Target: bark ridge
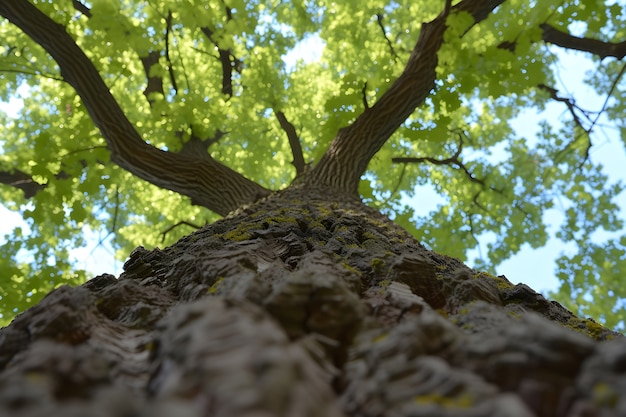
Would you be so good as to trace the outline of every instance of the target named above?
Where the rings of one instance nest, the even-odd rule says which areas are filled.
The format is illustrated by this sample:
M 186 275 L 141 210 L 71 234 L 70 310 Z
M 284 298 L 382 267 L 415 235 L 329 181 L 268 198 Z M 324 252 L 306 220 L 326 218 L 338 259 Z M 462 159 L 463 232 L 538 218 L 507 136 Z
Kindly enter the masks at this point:
M 97 415 L 182 416 L 545 416 L 621 415 L 624 406 L 626 340 L 591 320 L 582 320 L 523 285 L 513 285 L 506 279 L 474 271 L 452 258 L 428 251 L 400 227 L 354 199 L 316 199 L 310 189 L 282 192 L 189 235 L 167 249 L 136 249 L 130 256 L 119 279 L 105 274 L 77 288 L 61 287 L 0 331 L 0 414 L 15 416 Z

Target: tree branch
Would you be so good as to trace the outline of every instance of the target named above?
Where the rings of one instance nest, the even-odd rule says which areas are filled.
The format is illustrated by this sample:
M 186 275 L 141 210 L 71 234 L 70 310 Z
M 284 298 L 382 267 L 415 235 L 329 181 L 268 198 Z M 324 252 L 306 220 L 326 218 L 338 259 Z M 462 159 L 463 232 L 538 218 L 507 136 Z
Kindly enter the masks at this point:
M 155 101 L 149 97 L 151 93 L 159 93 L 164 95 L 163 82 L 162 78 L 158 76 L 151 76 L 150 74 L 152 66 L 156 65 L 160 58 L 160 51 L 150 51 L 147 55 L 139 57 L 142 63 L 147 81 L 147 85 L 143 92 L 143 93 L 151 106 Z M 91 9 L 79 1 L 73 0 L 73 4 L 74 8 L 88 18 L 92 17 Z M 166 19 L 167 27 L 165 36 L 166 56 L 170 65 L 170 74 L 171 72 L 171 61 L 169 60 L 168 49 L 168 37 L 171 21 L 171 11 Z M 60 81 L 66 81 L 61 78 Z
M 192 228 L 196 230 L 200 229 L 204 226 L 198 225 L 184 220 L 176 223 L 166 228 L 165 230 L 160 233 L 161 235 L 161 243 L 163 243 L 168 233 L 177 228 L 184 225 Z
M 484 180 L 475 177 L 463 163 L 458 158 L 462 150 L 462 141 L 461 141 L 457 150 L 452 157 L 443 159 L 438 159 L 430 157 L 396 157 L 392 158 L 392 163 L 401 163 L 405 164 L 410 163 L 420 163 L 427 162 L 434 165 L 444 165 L 455 166 L 462 171 L 471 182 L 477 183 L 485 187 L 486 185 Z
M 588 118 L 587 114 L 588 112 L 584 110 L 577 105 L 573 99 L 562 97 L 558 95 L 558 90 L 552 87 L 546 85 L 542 83 L 538 85 L 538 88 L 547 92 L 552 99 L 556 101 L 565 103 L 568 109 L 574 120 L 575 124 L 581 128 L 582 130 L 587 131 L 577 113 L 577 109 L 579 111 Z
M 89 18 L 92 16 L 91 10 L 84 4 L 81 2 L 77 0 L 73 0 L 72 3 L 74 8 L 78 11 L 85 16 Z
M 548 93 L 553 100 L 565 103 L 576 125 L 582 130 L 582 134 L 576 136 L 561 150 L 555 155 L 554 160 L 556 164 L 567 149 L 571 147 L 582 137 L 587 137 L 587 143 L 583 154 L 583 158 L 578 167 L 580 169 L 588 159 L 590 155 L 590 150 L 592 146 L 591 137 L 591 132 L 608 106 L 609 100 L 622 77 L 626 72 L 626 64 L 624 64 L 612 83 L 611 87 L 600 110 L 596 112 L 587 111 L 578 106 L 573 99 L 566 98 L 558 96 L 558 90 L 541 83 L 538 87 Z M 589 128 L 584 126 L 581 119 L 578 115 L 577 110 L 590 122 Z M 595 119 L 589 116 L 595 112 Z
M 426 162 L 435 165 L 446 165 L 455 167 L 462 171 L 471 182 L 481 185 L 485 189 L 489 189 L 499 194 L 503 194 L 505 190 L 495 188 L 492 186 L 488 186 L 485 179 L 477 178 L 459 158 L 462 152 L 464 143 L 463 137 L 467 137 L 462 133 L 457 133 L 459 137 L 458 147 L 451 157 L 443 159 L 438 159 L 430 157 L 396 157 L 392 158 L 392 163 L 401 163 L 405 164 L 412 163 L 422 163 Z M 480 206 L 475 199 L 474 202 Z
M 378 26 L 379 26 L 385 39 L 386 40 L 394 61 L 398 61 L 398 56 L 395 50 L 391 41 L 387 35 L 386 30 L 384 26 L 383 21 L 384 16 L 382 14 L 378 13 L 376 14 L 377 20 Z
M 601 41 L 594 39 L 577 37 L 562 31 L 548 24 L 543 23 L 540 27 L 543 31 L 542 38 L 545 42 L 548 42 L 564 48 L 587 52 L 597 55 L 601 58 L 614 57 L 620 60 L 626 56 L 626 41 L 615 43 Z
M 371 108 L 365 110 L 349 127 L 341 129 L 318 164 L 313 170 L 308 182 L 329 186 L 351 195 L 357 195 L 360 178 L 365 171 L 370 160 L 394 132 L 425 99 L 435 87 L 437 59 L 437 54 L 443 41 L 448 13 L 467 12 L 473 16 L 475 24 L 486 18 L 503 0 L 464 0 L 451 8 L 448 0 L 445 9 L 439 16 L 429 23 L 423 24 L 416 44 L 402 74 Z
M 40 184 L 33 180 L 31 176 L 19 170 L 14 169 L 10 171 L 0 171 L 0 183 L 8 185 L 22 190 L 26 199 L 33 197 L 38 192 L 46 187 L 46 184 Z
M 218 51 L 219 59 L 222 66 L 222 93 L 231 97 L 233 93 L 232 82 L 232 75 L 233 69 L 239 72 L 241 68 L 241 64 L 237 58 L 233 56 L 230 50 L 222 49 L 217 42 L 212 39 L 213 32 L 208 27 L 202 27 L 201 30 L 210 41 L 214 44 Z
M 201 30 L 210 41 L 214 44 L 217 49 L 220 62 L 222 66 L 222 93 L 232 97 L 233 93 L 232 78 L 233 69 L 240 73 L 242 65 L 240 60 L 233 55 L 231 49 L 224 49 L 220 47 L 219 43 L 213 39 L 213 31 L 207 27 L 202 27 Z M 226 9 L 227 22 L 232 19 L 232 15 L 231 10 L 228 6 L 224 5 Z
M 286 132 L 293 155 L 293 159 L 292 163 L 296 169 L 297 175 L 301 175 L 304 171 L 305 167 L 305 163 L 302 148 L 295 127 L 288 121 L 285 115 L 282 111 L 274 111 L 275 114 L 282 128 Z
M 367 82 L 365 82 L 363 87 L 361 91 L 362 95 L 362 100 L 364 107 L 366 110 L 370 108 L 367 98 Z
M 218 129 L 213 136 L 203 139 L 197 136 L 194 132 L 193 126 L 190 126 L 191 130 L 191 134 L 190 139 L 183 143 L 179 153 L 183 154 L 192 155 L 201 158 L 211 158 L 208 151 L 209 147 L 220 140 L 226 133 Z
M 170 81 L 175 92 L 178 93 L 178 88 L 173 70 L 173 65 L 169 53 L 169 39 L 171 30 L 172 20 L 173 16 L 171 10 L 169 10 L 166 20 L 165 45 L 165 55 L 168 65 L 168 72 L 170 77 Z
M 190 197 L 193 204 L 202 205 L 219 214 L 224 215 L 241 206 L 255 201 L 259 198 L 267 195 L 271 192 L 211 158 L 198 158 L 191 156 L 163 151 L 148 144 L 144 141 L 126 116 L 102 79 L 93 64 L 60 24 L 56 23 L 26 0 L 2 0 L 0 4 L 0 14 L 17 26 L 48 52 L 58 63 L 63 77 L 78 93 L 95 124 L 100 130 L 107 142 L 112 161 L 135 175 L 156 185 Z
M 160 56 L 160 51 L 152 51 L 146 56 L 140 57 L 143 66 L 147 81 L 147 85 L 143 92 L 144 95 L 150 104 L 151 106 L 155 100 L 150 97 L 151 93 L 160 93 L 164 95 L 163 82 L 162 78 L 159 76 L 151 76 L 150 74 L 152 66 L 158 63 Z

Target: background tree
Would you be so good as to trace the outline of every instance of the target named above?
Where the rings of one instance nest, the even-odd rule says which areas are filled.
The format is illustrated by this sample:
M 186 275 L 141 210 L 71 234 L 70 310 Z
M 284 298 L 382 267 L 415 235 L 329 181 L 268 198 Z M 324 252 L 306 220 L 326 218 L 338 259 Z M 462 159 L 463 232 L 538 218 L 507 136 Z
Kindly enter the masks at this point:
M 554 89 L 545 42 L 620 60 L 624 55 L 620 6 L 595 7 L 585 3 L 554 5 L 501 0 L 411 4 L 366 2 L 285 4 L 217 2 L 198 5 L 162 2 L 62 2 L 33 4 L 25 0 L 0 1 L 9 78 L 4 92 L 29 82 L 29 96 L 21 118 L 7 125 L 5 152 L 7 195 L 30 197 L 34 202 L 23 207 L 35 234 L 8 242 L 13 257 L 22 243 L 34 252 L 31 293 L 61 282 L 54 270 L 69 271 L 62 260 L 81 226 L 110 227 L 122 248 L 132 244 L 136 224 L 168 225 L 139 239 L 173 238 L 174 223 L 204 220 L 211 224 L 163 249 L 134 248 L 119 279 L 105 273 L 78 287 L 61 286 L 0 331 L 0 415 L 334 415 L 524 416 L 619 415 L 624 409 L 626 339 L 589 319 L 581 319 L 524 285 L 469 268 L 459 261 L 423 247 L 414 236 L 443 252 L 461 253 L 474 245 L 472 234 L 495 232 L 499 240 L 489 248 L 489 263 L 496 264 L 524 244 L 543 245 L 547 234 L 540 217 L 558 195 L 573 201 L 560 236 L 581 243 L 581 258 L 561 259 L 562 270 L 574 279 L 597 279 L 597 272 L 619 269 L 623 245 L 612 241 L 602 247 L 584 241 L 594 228 L 619 229 L 614 199 L 621 187 L 606 187 L 606 177 L 589 156 L 592 129 L 577 104 Z M 521 107 L 559 100 L 571 111 L 572 124 L 555 133 L 547 124 L 533 145 L 513 135 L 507 122 Z M 428 179 L 448 200 L 428 223 L 413 219 L 400 196 Z M 603 112 L 618 120 L 623 63 L 605 61 L 594 85 L 608 96 Z M 320 61 L 286 69 L 282 56 L 308 33 L 318 33 L 327 46 Z M 14 285 L 3 287 L 5 299 L 21 291 L 19 271 L 9 270 Z M 392 213 L 413 235 L 379 213 Z M 488 157 L 496 149 L 506 154 L 505 161 Z M 604 248 L 613 259 L 598 259 Z M 620 296 L 617 285 L 607 300 Z

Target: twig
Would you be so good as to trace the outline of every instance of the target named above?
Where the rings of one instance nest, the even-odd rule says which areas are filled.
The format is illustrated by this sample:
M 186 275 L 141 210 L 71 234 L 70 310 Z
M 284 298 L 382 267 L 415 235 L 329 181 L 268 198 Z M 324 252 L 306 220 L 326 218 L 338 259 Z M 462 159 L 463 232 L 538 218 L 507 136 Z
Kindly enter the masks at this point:
M 294 126 L 287 119 L 285 115 L 282 111 L 274 111 L 275 114 L 282 128 L 286 132 L 293 155 L 293 159 L 292 163 L 296 169 L 297 176 L 303 173 L 305 168 L 305 163 L 302 149 L 298 135 Z

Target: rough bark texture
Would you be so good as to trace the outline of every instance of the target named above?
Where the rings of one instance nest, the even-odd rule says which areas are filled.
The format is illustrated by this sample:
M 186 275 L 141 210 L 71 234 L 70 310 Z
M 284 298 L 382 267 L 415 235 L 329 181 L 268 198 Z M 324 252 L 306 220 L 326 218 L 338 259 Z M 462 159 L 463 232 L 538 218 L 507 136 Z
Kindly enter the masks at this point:
M 626 413 L 626 340 L 590 320 L 581 320 L 555 302 L 548 301 L 525 285 L 513 285 L 505 278 L 476 272 L 454 259 L 428 251 L 403 230 L 360 202 L 311 189 L 288 190 L 242 210 L 177 242 L 169 248 L 148 251 L 140 247 L 131 254 L 119 279 L 109 275 L 99 276 L 77 288 L 60 287 L 0 331 L 0 416 L 573 416 L 617 416 Z
M 403 121 L 430 93 L 435 83 L 438 50 L 444 39 L 447 14 L 463 11 L 474 17 L 473 25 L 486 18 L 503 0 L 463 0 L 453 5 L 449 0 L 440 16 L 423 25 L 404 72 L 374 105 L 338 133 L 319 163 L 308 171 L 287 118 L 279 109 L 277 115 L 289 138 L 300 179 L 290 189 L 267 197 L 269 191 L 216 161 L 207 152 L 207 143 L 190 142 L 179 154 L 162 151 L 146 143 L 111 94 L 95 66 L 64 29 L 26 0 L 1 0 L 0 12 L 50 53 L 60 67 L 63 79 L 74 87 L 106 140 L 114 163 L 140 177 L 191 198 L 193 202 L 221 214 L 266 197 L 189 236 L 168 248 L 149 251 L 139 247 L 132 253 L 120 278 L 104 274 L 77 288 L 60 287 L 0 331 L 0 416 L 180 416 L 517 416 L 626 416 L 626 340 L 590 320 L 583 320 L 524 285 L 513 286 L 507 279 L 474 271 L 457 260 L 428 251 L 404 231 L 356 199 L 358 183 L 371 158 Z M 582 41 L 542 25 L 545 41 L 606 56 L 617 56 L 619 43 L 597 52 L 602 45 Z M 223 66 L 223 95 L 232 95 L 230 77 L 235 58 L 220 49 Z M 146 95 L 163 87 L 149 76 L 155 55 L 142 57 L 147 79 Z M 87 6 L 72 2 L 87 17 Z M 18 187 L 20 178 L 6 180 Z M 210 40 L 210 29 L 201 28 Z

